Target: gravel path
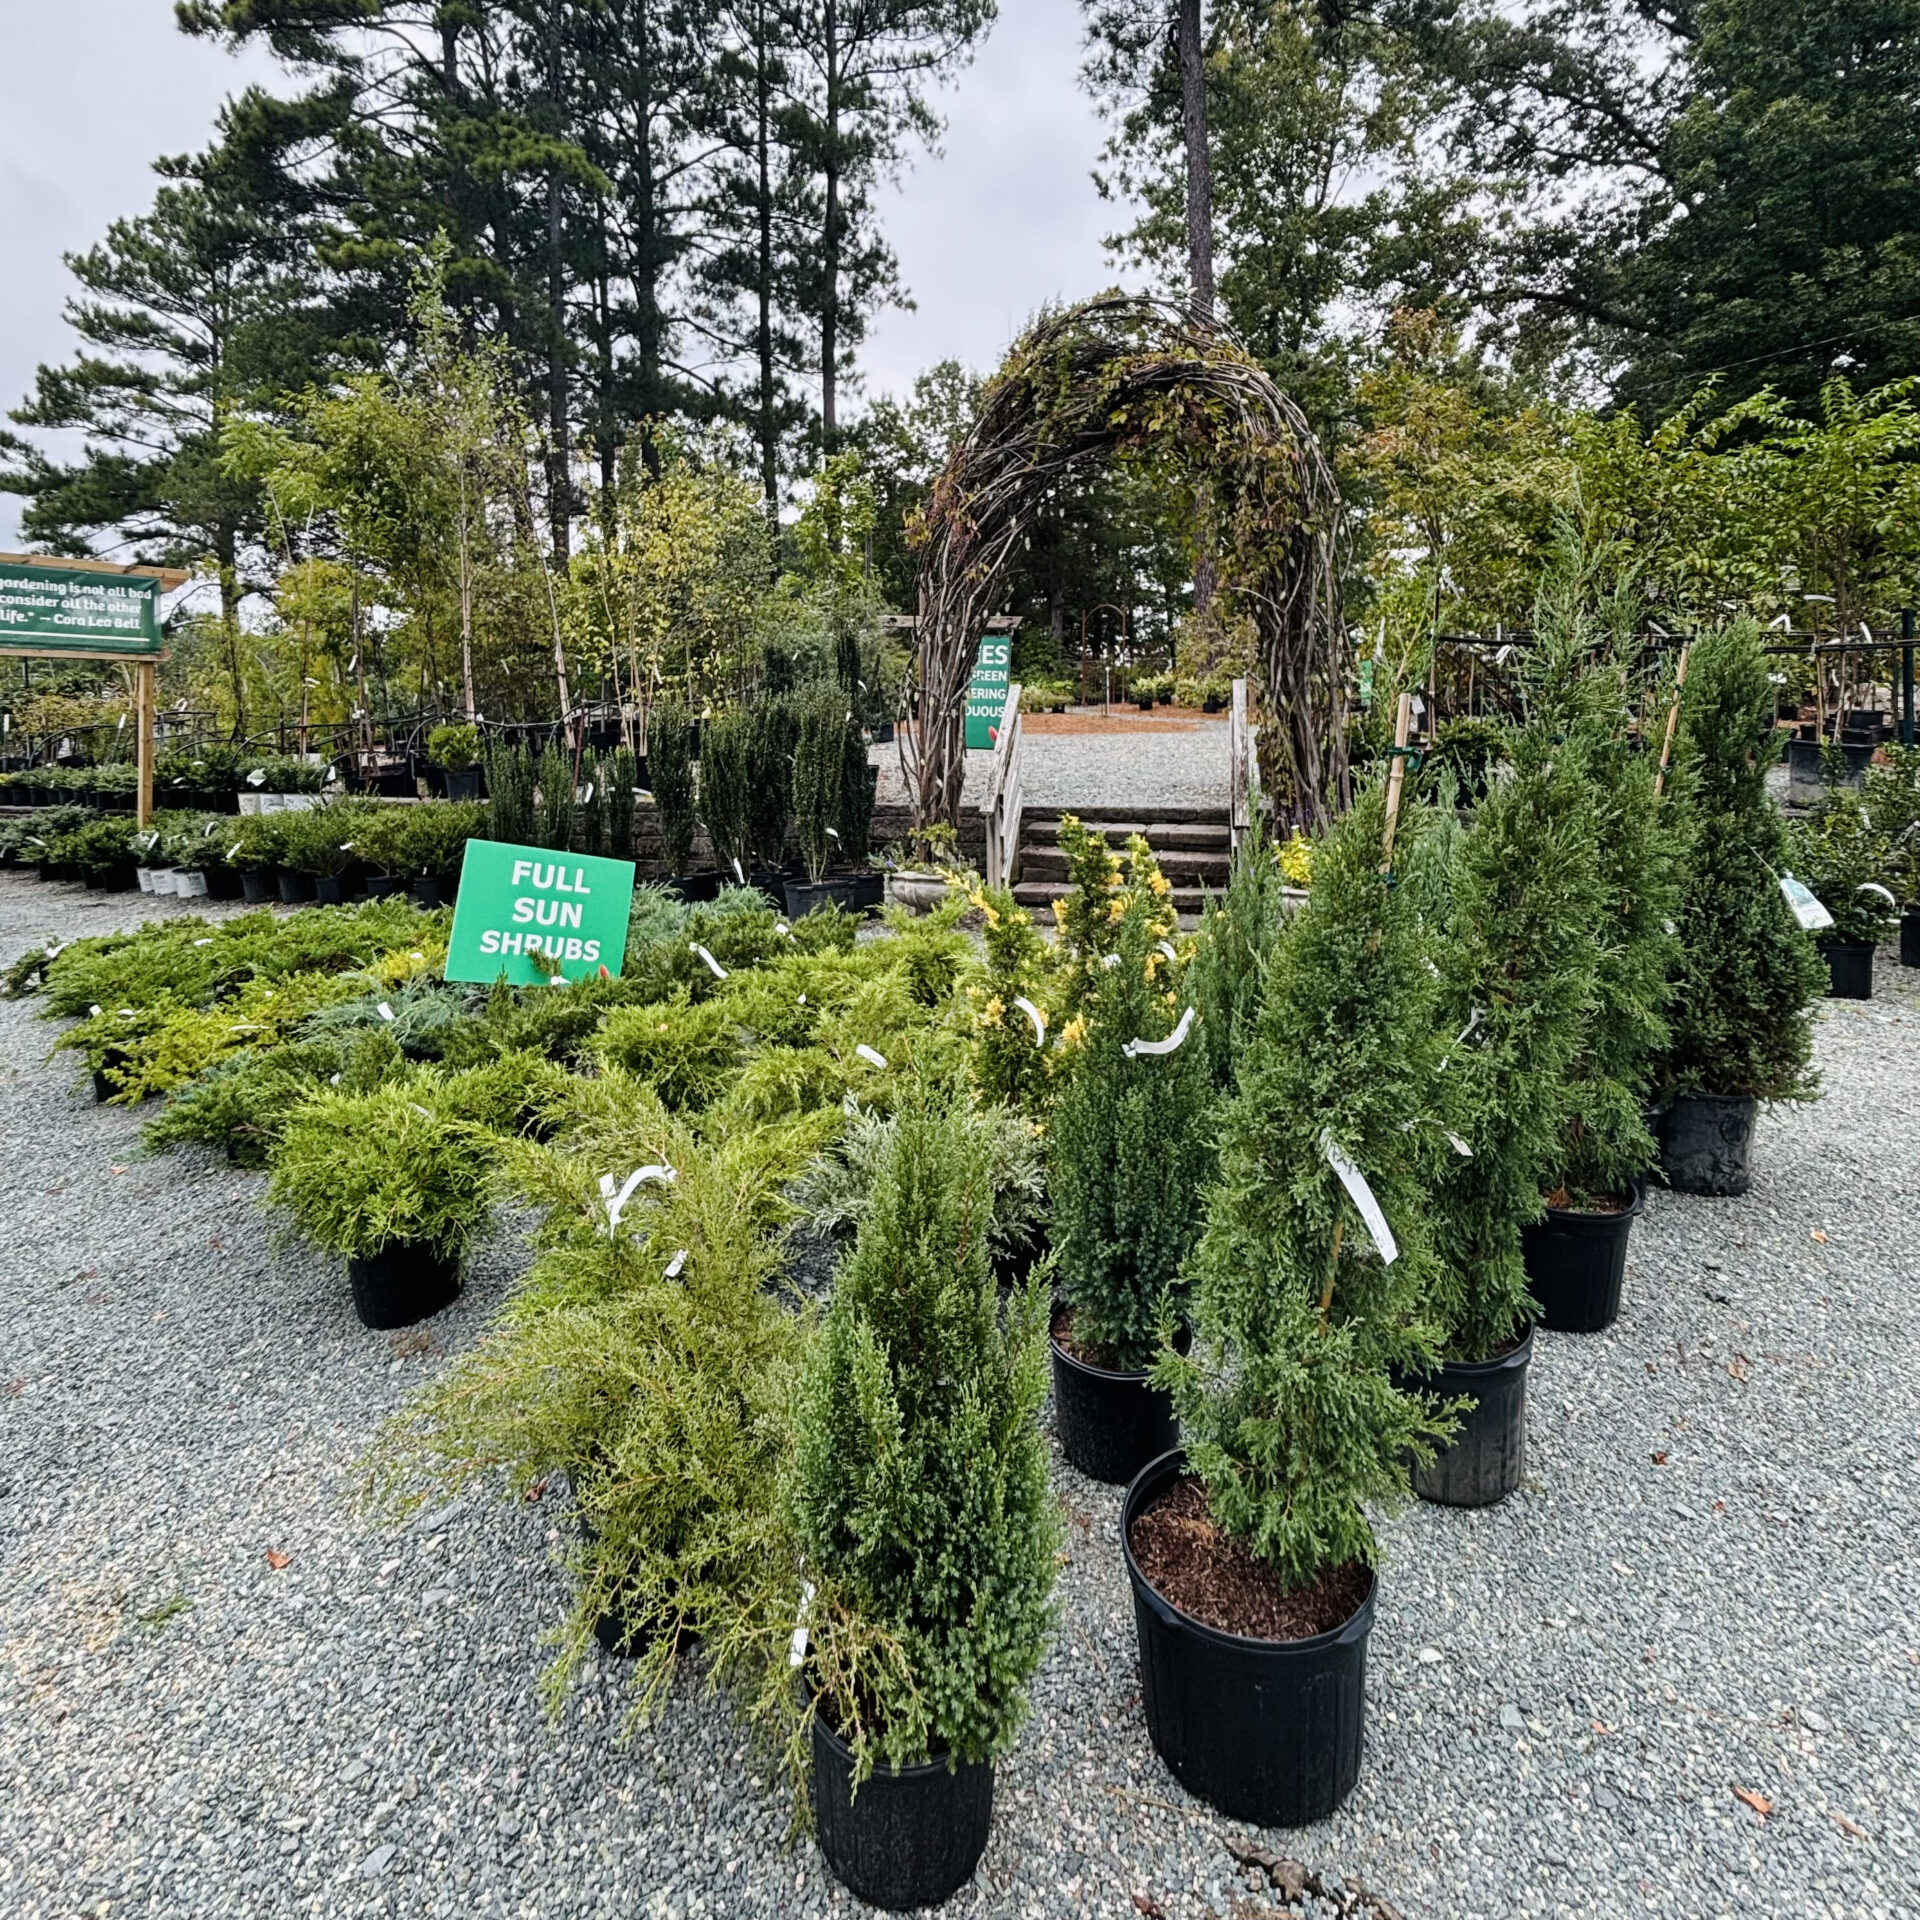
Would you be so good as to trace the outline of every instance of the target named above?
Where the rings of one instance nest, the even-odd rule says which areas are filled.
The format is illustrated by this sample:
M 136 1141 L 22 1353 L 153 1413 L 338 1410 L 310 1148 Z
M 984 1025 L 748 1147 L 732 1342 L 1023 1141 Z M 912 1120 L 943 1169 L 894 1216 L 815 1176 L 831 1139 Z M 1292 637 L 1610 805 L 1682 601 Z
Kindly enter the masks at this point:
M 1037 716 L 1029 720 L 1024 737 L 1024 770 L 1028 807 L 1117 807 L 1146 804 L 1225 807 L 1229 798 L 1228 724 L 1227 717 L 1180 714 L 1177 718 L 1115 713 L 1112 732 L 1084 733 L 1051 730 L 1076 716 Z M 871 758 L 882 770 L 877 798 L 884 804 L 904 804 L 907 795 L 900 779 L 898 748 L 890 745 L 871 749 Z M 991 772 L 992 753 L 977 750 L 967 754 L 963 804 L 976 810 L 983 805 Z
M 535 1697 L 542 1638 L 564 1602 L 549 1556 L 567 1520 L 548 1506 L 458 1507 L 383 1536 L 348 1511 L 354 1459 L 378 1421 L 481 1327 L 524 1255 L 496 1240 L 461 1303 L 421 1332 L 383 1337 L 358 1327 L 340 1274 L 302 1249 L 275 1250 L 250 1177 L 205 1154 L 143 1159 L 134 1114 L 92 1106 L 28 1005 L 0 1002 L 0 1143 L 8 1194 L 0 1283 L 0 1911 L 15 1920 L 121 1915 L 753 1916 L 854 1912 L 806 1843 L 784 1849 L 785 1801 L 757 1785 L 724 1709 L 684 1684 L 660 1727 L 623 1744 L 618 1667 L 593 1667 L 555 1727 Z M 1655 1197 L 1635 1236 L 1625 1318 L 1605 1337 L 1540 1337 L 1529 1479 L 1506 1506 L 1477 1516 L 1419 1508 L 1388 1523 L 1362 1786 L 1334 1820 L 1273 1844 L 1423 1920 L 1515 1915 L 1912 1915 L 1920 1882 L 1920 1602 L 1912 1572 L 1920 1503 L 1913 1421 L 1920 1389 L 1920 1004 L 1906 975 L 1898 999 L 1824 1008 L 1818 1037 L 1827 1101 L 1765 1117 L 1755 1193 L 1738 1203 Z M 1230 1826 L 1188 1800 L 1152 1758 L 1139 1716 L 1130 1610 L 1116 1547 L 1119 1494 L 1057 1469 L 1072 1519 L 1061 1625 L 1025 1739 L 1001 1773 L 995 1830 L 978 1880 L 949 1909 L 963 1917 L 1258 1913 L 1222 1844 Z M 132 917 L 132 904 L 0 874 L 0 953 Z

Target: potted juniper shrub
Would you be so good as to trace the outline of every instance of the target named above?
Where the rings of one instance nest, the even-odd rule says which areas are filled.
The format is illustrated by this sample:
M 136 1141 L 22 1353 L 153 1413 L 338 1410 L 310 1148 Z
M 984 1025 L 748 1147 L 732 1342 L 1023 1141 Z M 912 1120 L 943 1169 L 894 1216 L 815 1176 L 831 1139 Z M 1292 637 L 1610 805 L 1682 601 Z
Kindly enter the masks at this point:
M 240 818 L 225 841 L 228 862 L 239 874 L 243 898 L 248 905 L 265 905 L 279 898 L 278 875 L 285 853 L 284 823 L 279 817 L 248 814 Z
M 793 693 L 765 693 L 748 713 L 747 823 L 751 854 L 746 881 L 776 901 L 781 900 L 787 871 L 787 851 L 792 832 L 794 799 L 793 770 L 798 744 L 800 702 Z
M 322 1088 L 294 1113 L 273 1156 L 268 1198 L 286 1210 L 294 1226 L 314 1247 L 345 1259 L 357 1314 L 372 1329 L 402 1328 L 439 1312 L 460 1294 L 462 1263 L 470 1241 L 485 1220 L 497 1141 L 480 1127 L 443 1117 L 420 1103 L 421 1085 L 405 1080 L 362 1093 Z
M 429 765 L 441 775 L 445 797 L 451 800 L 477 800 L 480 796 L 481 769 L 479 763 L 480 746 L 477 728 L 471 722 L 438 725 L 429 733 L 426 756 Z
M 1154 1748 L 1184 1787 L 1232 1819 L 1298 1826 L 1327 1816 L 1356 1785 L 1362 1758 L 1367 1643 L 1375 1615 L 1377 1550 L 1367 1513 L 1406 1497 L 1406 1458 L 1427 1456 L 1446 1424 L 1429 1401 L 1396 1390 L 1395 1377 L 1432 1359 L 1433 1336 L 1421 1317 L 1432 1269 L 1422 1222 L 1425 1195 L 1418 1130 L 1405 1121 L 1424 1112 L 1433 1070 L 1436 984 L 1415 896 L 1383 875 L 1385 803 L 1375 786 L 1322 842 L 1311 902 L 1285 926 L 1232 1098 L 1218 1119 L 1218 1173 L 1191 1266 L 1191 1351 L 1161 1351 L 1154 1376 L 1172 1392 L 1183 1445 L 1141 1469 L 1122 1508 L 1122 1542 L 1135 1609 L 1143 1709 Z M 1370 1227 L 1348 1179 L 1376 1213 Z
M 1183 1334 L 1182 1266 L 1198 1237 L 1211 1162 L 1208 1132 L 1212 1094 L 1203 1050 L 1189 1039 L 1195 1016 L 1185 997 L 1170 890 L 1143 838 L 1129 841 L 1125 881 L 1104 839 L 1065 815 L 1058 831 L 1076 887 L 1066 925 L 1088 929 L 1088 946 L 1068 942 L 1068 1016 L 1057 1041 L 1059 1086 L 1047 1132 L 1057 1301 L 1050 1342 L 1056 1425 L 1067 1460 L 1093 1478 L 1122 1485 L 1176 1442 L 1171 1401 L 1148 1377 L 1164 1333 Z
M 1892 929 L 1900 904 L 1884 878 L 1892 853 L 1886 837 L 1861 797 L 1830 781 L 1816 810 L 1788 827 L 1792 875 L 1816 896 L 1831 923 L 1815 932 L 1815 941 L 1828 967 L 1828 997 L 1865 1000 L 1872 997 L 1875 948 Z
M 971 1878 L 990 1833 L 995 1761 L 1011 1748 L 1028 1706 L 1028 1687 L 1046 1644 L 1060 1530 L 1037 1419 L 1045 1394 L 1045 1298 L 1037 1275 L 1001 1305 L 989 1258 L 990 1147 L 959 1090 L 909 1087 L 852 1252 L 844 1263 L 795 1397 L 786 1504 L 801 1556 L 800 1682 L 807 1700 L 812 1810 L 827 1866 L 860 1898 L 893 1910 L 936 1904 Z
M 485 780 L 488 810 L 487 837 L 494 841 L 516 845 L 533 844 L 535 835 L 535 764 L 523 745 L 500 740 L 490 744 L 485 755 Z
M 1527 1378 L 1536 1312 L 1523 1259 L 1522 1230 L 1542 1216 L 1542 1190 L 1567 1132 L 1572 1068 L 1585 1042 L 1597 967 L 1594 932 L 1607 901 L 1597 856 L 1597 823 L 1586 741 L 1577 731 L 1562 737 L 1554 714 L 1538 710 L 1530 724 L 1509 734 L 1508 757 L 1451 860 L 1448 937 L 1441 944 L 1443 1069 L 1436 1074 L 1436 1127 L 1421 1132 L 1430 1160 L 1429 1216 L 1436 1258 L 1427 1315 L 1441 1336 L 1443 1363 L 1418 1384 L 1445 1402 L 1468 1401 L 1458 1433 L 1435 1458 L 1413 1470 L 1414 1491 L 1440 1504 L 1479 1507 L 1502 1499 L 1518 1485 L 1524 1465 Z
M 1647 1121 L 1655 1066 L 1668 1041 L 1665 1008 L 1677 946 L 1678 878 L 1685 791 L 1656 792 L 1657 760 L 1637 747 L 1629 732 L 1630 702 L 1661 690 L 1638 683 L 1591 615 L 1544 600 L 1535 621 L 1533 702 L 1558 733 L 1579 739 L 1593 810 L 1595 855 L 1602 896 L 1590 931 L 1595 950 L 1593 997 L 1579 1051 L 1569 1072 L 1562 1125 L 1543 1177 L 1545 1216 L 1521 1229 L 1524 1269 L 1544 1327 L 1558 1332 L 1594 1332 L 1611 1325 L 1619 1314 L 1630 1231 L 1642 1208 L 1655 1145 Z M 1648 702 L 1655 715 L 1666 713 L 1670 693 Z
M 371 811 L 357 823 L 353 835 L 353 848 L 360 862 L 368 869 L 363 886 L 369 900 L 406 892 L 415 818 L 422 812 L 438 808 L 443 803 L 430 801 L 415 807 L 384 807 Z
M 1670 1187 L 1689 1194 L 1738 1195 L 1751 1185 L 1751 1154 L 1759 1102 L 1813 1097 L 1811 1006 L 1829 984 L 1826 965 L 1783 894 L 1780 878 L 1791 866 L 1786 825 L 1765 787 L 1780 748 L 1773 720 L 1774 694 L 1757 624 L 1740 620 L 1695 640 L 1682 709 L 1682 735 L 1689 782 L 1687 846 L 1681 873 L 1680 949 L 1668 1011 L 1671 1040 L 1661 1068 L 1660 1167 Z

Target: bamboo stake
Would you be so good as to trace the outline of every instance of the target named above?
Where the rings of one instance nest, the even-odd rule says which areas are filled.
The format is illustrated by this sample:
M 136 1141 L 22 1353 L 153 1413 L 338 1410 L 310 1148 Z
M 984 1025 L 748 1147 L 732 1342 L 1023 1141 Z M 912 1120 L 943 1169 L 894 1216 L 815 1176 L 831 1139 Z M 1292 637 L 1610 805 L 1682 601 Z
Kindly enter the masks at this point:
M 1323 1330 L 1326 1325 L 1330 1312 L 1336 1282 L 1345 1221 L 1344 1211 L 1337 1216 L 1332 1241 L 1329 1269 L 1320 1304 L 1320 1317 Z
M 1678 723 L 1690 656 L 1691 644 L 1690 640 L 1682 646 L 1673 697 L 1665 728 L 1661 761 L 1656 777 L 1655 790 L 1655 802 L 1661 800 L 1667 776 L 1671 768 Z
M 1389 778 L 1384 839 L 1385 870 L 1391 871 L 1394 842 L 1403 789 L 1408 742 L 1410 737 L 1412 696 L 1410 691 L 1401 691 L 1397 710 L 1394 755 Z

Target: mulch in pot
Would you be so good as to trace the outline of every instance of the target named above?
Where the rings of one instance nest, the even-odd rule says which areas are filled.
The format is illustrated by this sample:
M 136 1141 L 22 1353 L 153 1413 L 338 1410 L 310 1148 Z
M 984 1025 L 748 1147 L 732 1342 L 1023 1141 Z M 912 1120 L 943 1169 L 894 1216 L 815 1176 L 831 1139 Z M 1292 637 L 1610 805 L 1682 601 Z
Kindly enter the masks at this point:
M 1213 1522 L 1205 1486 L 1196 1479 L 1183 1479 L 1135 1519 L 1129 1541 L 1142 1574 L 1162 1597 L 1190 1617 L 1216 1629 L 1249 1638 L 1279 1641 L 1304 1639 L 1337 1628 L 1352 1616 L 1367 1595 L 1370 1577 L 1365 1566 L 1355 1561 L 1331 1570 L 1306 1587 L 1289 1590 L 1275 1570 L 1255 1557 L 1244 1540 L 1223 1531 Z

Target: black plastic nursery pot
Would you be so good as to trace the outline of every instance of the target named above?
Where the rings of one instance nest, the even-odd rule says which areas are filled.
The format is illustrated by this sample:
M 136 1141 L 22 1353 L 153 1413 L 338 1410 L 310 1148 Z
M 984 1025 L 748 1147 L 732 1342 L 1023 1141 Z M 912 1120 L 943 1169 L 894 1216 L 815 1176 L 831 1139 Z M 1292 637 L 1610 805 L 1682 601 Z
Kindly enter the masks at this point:
M 118 1084 L 109 1077 L 110 1071 L 128 1065 L 128 1055 L 118 1047 L 103 1048 L 100 1065 L 91 1072 L 94 1096 L 97 1104 L 107 1104 L 120 1090 Z
M 1822 943 L 1821 948 L 1829 970 L 1828 997 L 1867 1000 L 1873 997 L 1873 979 L 1874 947 L 1870 944 L 1840 943 Z
M 239 871 L 243 900 L 250 905 L 265 905 L 279 897 L 276 875 L 273 869 L 246 868 Z
M 817 1711 L 812 1719 L 812 1793 L 818 1843 L 829 1868 L 850 1891 L 871 1904 L 897 1912 L 942 1903 L 970 1880 L 984 1851 L 991 1827 L 994 1777 L 991 1764 L 962 1762 L 952 1768 L 944 1758 L 897 1770 L 879 1767 L 854 1791 L 852 1753 Z
M 443 904 L 445 891 L 440 875 L 419 875 L 411 881 L 408 890 L 416 905 L 425 910 L 437 909 Z
M 312 901 L 315 896 L 312 876 L 289 869 L 281 869 L 277 876 L 278 897 L 283 904 L 296 905 Z
M 313 884 L 315 901 L 321 906 L 342 906 L 347 903 L 351 892 L 349 876 L 320 874 L 314 877 Z
M 1702 1196 L 1729 1197 L 1747 1193 L 1751 1184 L 1751 1158 L 1758 1103 L 1754 1097 L 1695 1094 L 1675 1097 L 1664 1114 L 1660 1134 L 1660 1164 L 1670 1187 L 1678 1192 Z
M 669 876 L 660 883 L 668 892 L 675 894 L 684 904 L 699 904 L 715 900 L 720 890 L 724 876 L 717 870 L 704 870 L 688 874 Z
M 1436 1372 L 1406 1382 L 1445 1401 L 1465 1396 L 1473 1401 L 1454 1440 L 1438 1452 L 1431 1466 L 1413 1466 L 1410 1477 L 1415 1494 L 1432 1503 L 1456 1507 L 1482 1507 L 1497 1503 L 1518 1487 L 1524 1465 L 1527 1374 L 1533 1346 L 1532 1328 L 1512 1350 L 1483 1363 L 1443 1362 Z
M 444 785 L 446 798 L 452 801 L 472 801 L 481 798 L 481 767 L 475 766 L 459 771 L 449 771 L 444 774 Z
M 1903 913 L 1899 928 L 1899 965 L 1910 968 L 1920 968 L 1920 906 L 1909 906 Z
M 241 873 L 230 867 L 220 866 L 206 870 L 208 898 L 225 901 L 238 900 L 243 897 L 243 883 Z
M 1531 1292 L 1542 1309 L 1541 1324 L 1551 1331 L 1575 1333 L 1597 1332 L 1612 1324 L 1619 1314 L 1627 1249 L 1633 1221 L 1644 1208 L 1644 1188 L 1636 1182 L 1629 1205 L 1616 1212 L 1590 1212 L 1548 1208 L 1542 1221 L 1522 1229 L 1523 1258 Z
M 365 892 L 368 899 L 382 898 L 403 894 L 407 889 L 408 882 L 404 875 L 368 875 L 365 884 Z
M 1050 1336 L 1056 1429 L 1064 1455 L 1078 1470 L 1103 1483 L 1121 1485 L 1131 1482 L 1143 1467 L 1178 1445 L 1178 1432 L 1170 1394 L 1152 1386 L 1144 1373 L 1111 1371 L 1083 1362 Z
M 391 1330 L 411 1325 L 434 1315 L 452 1303 L 461 1291 L 459 1259 L 441 1254 L 431 1247 L 408 1242 L 392 1242 L 372 1255 L 349 1258 L 348 1266 L 355 1306 L 362 1324 L 373 1330 Z
M 859 910 L 860 883 L 857 877 L 851 875 L 824 879 L 818 883 L 790 880 L 783 882 L 785 912 L 791 921 L 831 906 L 850 912 Z
M 1153 1747 L 1181 1785 L 1228 1817 L 1267 1826 L 1301 1827 L 1333 1813 L 1357 1783 L 1363 1751 L 1366 1651 L 1375 1611 L 1377 1581 L 1345 1623 L 1326 1632 L 1297 1641 L 1262 1641 L 1208 1626 L 1175 1607 L 1150 1585 L 1133 1557 L 1131 1526 L 1184 1472 L 1184 1456 L 1172 1451 L 1145 1466 L 1131 1484 L 1123 1507 L 1121 1538 L 1134 1601 L 1143 1709 Z

